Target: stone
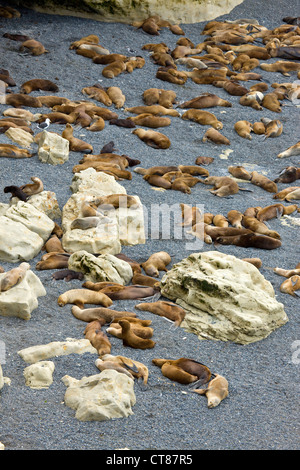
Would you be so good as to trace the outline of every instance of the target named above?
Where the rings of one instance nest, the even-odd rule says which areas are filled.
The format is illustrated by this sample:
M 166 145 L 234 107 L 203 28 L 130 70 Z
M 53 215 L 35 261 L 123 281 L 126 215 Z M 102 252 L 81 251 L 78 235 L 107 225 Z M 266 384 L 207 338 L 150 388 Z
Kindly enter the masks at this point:
M 43 239 L 36 233 L 29 229 L 22 223 L 13 220 L 5 215 L 0 216 L 0 260 L 10 262 L 28 261 L 36 256 L 40 251 L 44 243 Z
M 163 277 L 161 281 L 161 295 L 175 302 L 187 311 L 181 326 L 190 332 L 197 334 L 200 339 L 212 339 L 226 341 L 231 341 L 241 344 L 247 344 L 261 340 L 266 337 L 277 328 L 285 324 L 288 320 L 283 304 L 276 300 L 272 284 L 266 280 L 256 267 L 233 256 L 214 251 L 199 253 L 194 253 L 173 266 Z
M 9 139 L 23 147 L 30 149 L 31 145 L 34 141 L 33 136 L 28 132 L 20 128 L 16 128 L 10 127 L 5 133 L 5 134 Z
M 172 23 L 193 23 L 205 21 L 213 19 L 228 13 L 235 7 L 244 0 L 169 0 L 166 3 L 159 0 L 138 0 L 134 1 L 128 0 L 74 0 L 71 2 L 67 0 L 25 0 L 21 4 L 40 12 L 47 12 L 51 14 L 72 15 L 102 21 L 130 23 L 131 22 L 143 20 L 150 16 L 155 14 Z
M 41 389 L 48 388 L 53 382 L 53 374 L 55 367 L 54 363 L 51 361 L 41 361 L 30 365 L 24 369 L 23 374 L 25 378 L 25 385 L 33 389 Z
M 70 187 L 73 193 L 78 193 L 78 192 L 87 194 L 90 196 L 98 196 L 100 197 L 112 194 L 126 194 L 126 189 L 120 184 L 116 181 L 114 177 L 103 172 L 97 171 L 93 168 L 88 168 L 80 172 L 74 174 Z
M 94 282 L 115 282 L 124 285 L 129 284 L 133 276 L 133 272 L 130 264 L 110 254 L 104 254 L 97 256 L 95 256 L 83 250 L 73 253 L 70 257 L 68 263 L 69 269 L 83 273 L 86 280 Z
M 98 354 L 96 349 L 92 346 L 89 340 L 85 339 L 78 339 L 68 338 L 64 341 L 54 341 L 47 344 L 37 345 L 26 348 L 22 350 L 18 351 L 18 353 L 23 360 L 28 363 L 32 364 L 42 360 L 46 360 L 50 358 L 58 356 L 62 356 L 72 354 L 83 354 L 87 352 L 94 354 Z
M 45 190 L 41 192 L 33 195 L 28 198 L 27 203 L 31 204 L 37 209 L 47 215 L 51 220 L 60 219 L 61 217 L 61 212 L 56 196 L 56 194 L 52 191 Z
M 2 368 L 2 367 L 0 363 L 0 390 L 3 388 L 4 384 L 4 380 Z
M 76 411 L 75 416 L 79 421 L 103 421 L 111 419 L 126 417 L 133 414 L 132 407 L 136 402 L 136 398 L 134 392 L 134 380 L 127 376 L 114 370 L 105 370 L 98 374 L 83 378 L 79 380 L 66 375 L 61 379 L 67 388 L 64 398 L 65 405 Z
M 38 155 L 40 162 L 56 165 L 65 163 L 69 158 L 69 141 L 58 135 L 54 133 L 43 131 L 39 140 Z
M 31 231 L 37 234 L 45 241 L 48 239 L 55 225 L 53 221 L 43 212 L 39 210 L 32 204 L 23 201 L 19 201 L 18 203 L 14 204 L 6 211 L 5 216 L 16 222 L 22 223 L 26 227 Z
M 38 307 L 38 297 L 46 295 L 46 291 L 40 279 L 29 269 L 22 280 L 17 284 L 8 290 L 0 293 L 0 316 L 17 317 L 26 320 L 30 320 L 32 311 Z M 5 276 L 5 272 L 0 274 L 0 279 Z

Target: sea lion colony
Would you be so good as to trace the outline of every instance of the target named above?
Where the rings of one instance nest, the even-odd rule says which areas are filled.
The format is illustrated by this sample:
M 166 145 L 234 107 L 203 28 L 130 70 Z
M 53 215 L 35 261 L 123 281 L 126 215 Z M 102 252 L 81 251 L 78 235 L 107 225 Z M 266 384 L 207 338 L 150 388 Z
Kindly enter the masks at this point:
M 4 118 L 0 120 L 1 134 L 12 128 L 19 128 L 32 135 L 34 123 L 43 123 L 47 117 L 51 123 L 61 125 L 61 135 L 70 142 L 70 151 L 84 153 L 79 163 L 73 167 L 73 174 L 90 167 L 113 176 L 117 180 L 132 180 L 131 169 L 153 187 L 162 191 L 174 190 L 190 195 L 195 185 L 214 186 L 206 194 L 219 197 L 232 198 L 232 209 L 226 214 L 201 213 L 197 207 L 179 202 L 185 230 L 209 244 L 230 244 L 267 250 L 279 248 L 282 244 L 280 233 L 271 229 L 267 221 L 298 212 L 299 187 L 300 168 L 289 164 L 272 180 L 256 171 L 249 171 L 241 165 L 228 167 L 228 175 L 218 175 L 218 167 L 214 165 L 213 175 L 205 166 L 215 163 L 215 158 L 196 155 L 193 163 L 172 166 L 162 165 L 143 168 L 140 160 L 117 154 L 112 140 L 97 154 L 91 144 L 74 136 L 75 129 L 82 128 L 90 132 L 101 132 L 107 124 L 112 125 L 110 135 L 114 137 L 114 125 L 133 129 L 132 134 L 149 146 L 162 153 L 174 144 L 160 129 L 172 126 L 172 120 L 182 120 L 182 130 L 189 120 L 205 128 L 202 143 L 230 146 L 222 121 L 212 112 L 212 108 L 232 108 L 231 96 L 238 97 L 240 107 L 250 107 L 260 112 L 265 109 L 275 113 L 273 119 L 266 119 L 258 113 L 256 122 L 248 122 L 245 108 L 245 119 L 232 123 L 238 139 L 250 139 L 262 136 L 262 149 L 266 139 L 280 138 L 285 126 L 278 117 L 284 106 L 300 96 L 300 86 L 293 83 L 300 75 L 300 29 L 298 25 L 283 21 L 277 28 L 269 29 L 258 24 L 209 21 L 201 33 L 206 39 L 198 45 L 186 37 L 182 28 L 154 16 L 132 25 L 150 35 L 159 36 L 162 28 L 169 28 L 173 34 L 180 36 L 173 50 L 165 42 L 143 43 L 146 35 L 141 35 L 140 49 L 149 53 L 149 57 L 123 55 L 105 48 L 105 40 L 92 32 L 68 45 L 69 49 L 86 58 L 87 69 L 90 61 L 101 66 L 102 76 L 117 82 L 113 86 L 103 87 L 98 83 L 84 84 L 77 102 L 59 94 L 59 86 L 47 79 L 33 78 L 23 83 L 16 83 L 8 70 L 1 69 L 0 77 L 6 89 L 5 100 L 1 108 Z M 155 253 L 142 262 L 123 257 L 132 267 L 134 275 L 130 286 L 108 283 L 83 282 L 82 288 L 67 290 L 56 300 L 59 306 L 73 304 L 71 311 L 74 317 L 87 323 L 83 333 L 100 354 L 95 366 L 99 369 L 112 368 L 147 383 L 149 372 L 147 366 L 128 357 L 111 354 L 110 335 L 120 339 L 126 348 L 155 349 L 155 333 L 150 321 L 139 319 L 134 312 L 114 310 L 116 300 L 137 299 L 136 309 L 162 316 L 179 326 L 184 319 L 185 311 L 177 305 L 160 299 L 159 276 L 171 262 L 170 254 L 164 251 Z M 217 406 L 228 394 L 227 380 L 191 358 L 167 359 L 154 358 L 152 362 L 160 367 L 163 374 L 171 380 L 182 383 L 209 384 L 207 389 L 194 389 L 197 393 L 207 395 L 209 407 Z M 67 268 L 70 253 L 66 253 L 61 243 L 62 232 L 58 224 L 44 247 L 45 253 L 36 265 L 37 270 L 55 270 L 51 277 L 58 281 L 83 280 L 83 275 Z M 157 88 L 145 89 L 142 97 L 143 105 L 125 107 L 126 93 L 117 86 L 119 76 L 138 72 L 145 64 L 147 59 L 156 65 Z M 265 207 L 249 207 L 243 214 L 234 208 L 234 195 L 241 191 L 255 191 L 255 185 L 270 194 L 270 204 Z M 16 42 L 18 50 L 36 56 L 52 53 L 39 40 L 10 31 L 4 34 L 5 38 Z M 179 102 L 175 91 L 166 89 L 168 82 L 180 87 L 190 80 L 199 85 L 213 85 L 217 93 L 204 92 L 183 102 Z M 32 183 L 17 187 L 8 182 L 4 192 L 25 201 L 31 195 L 42 191 L 47 178 L 43 181 L 33 176 Z M 287 271 L 277 267 L 273 271 L 286 278 L 279 291 L 295 296 L 300 288 L 299 264 Z M 31 158 L 35 153 L 8 143 L 0 143 L 0 156 L 4 158 Z M 87 203 L 83 209 L 83 217 L 75 220 L 74 227 L 87 228 L 92 226 L 97 215 L 98 205 Z M 19 282 L 28 267 L 25 262 L 18 268 L 10 270 L 0 284 L 1 290 L 9 289 Z M 276 156 L 281 159 L 300 154 L 300 140 Z M 9 18 L 19 18 L 17 10 L 2 7 L 0 15 Z M 272 74 L 275 70 L 283 75 L 284 83 L 272 83 Z M 262 264 L 260 258 L 243 258 L 259 269 Z M 218 96 L 218 88 L 223 88 L 228 95 L 228 100 Z M 49 95 L 30 95 L 34 91 L 48 91 Z M 118 110 L 124 110 L 128 117 L 124 119 L 118 115 Z M 263 81 L 262 72 L 268 73 L 268 82 Z M 280 189 L 277 184 L 289 184 L 287 188 Z M 37 144 L 41 134 L 35 134 L 34 140 Z M 86 304 L 98 306 L 86 309 Z M 116 201 L 107 201 L 116 207 Z M 251 185 L 243 186 L 243 180 Z

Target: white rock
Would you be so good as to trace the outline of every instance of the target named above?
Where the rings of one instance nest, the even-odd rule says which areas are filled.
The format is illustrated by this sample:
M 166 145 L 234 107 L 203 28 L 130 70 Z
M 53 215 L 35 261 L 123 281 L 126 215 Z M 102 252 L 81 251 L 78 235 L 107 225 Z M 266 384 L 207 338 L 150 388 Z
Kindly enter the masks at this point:
M 33 389 L 41 389 L 48 388 L 53 382 L 53 374 L 55 367 L 54 363 L 51 361 L 41 361 L 30 365 L 24 369 L 23 374 L 25 378 L 25 385 Z
M 0 203 L 0 216 L 5 215 L 5 214 L 7 210 L 10 206 L 10 204 L 6 203 Z
M 44 213 L 52 220 L 61 218 L 61 211 L 55 193 L 50 191 L 45 190 L 40 193 L 30 196 L 27 201 L 28 204 L 32 204 L 35 208 Z
M 39 140 L 38 155 L 40 162 L 56 165 L 65 163 L 69 158 L 69 141 L 58 135 L 54 133 L 43 131 Z
M 118 418 L 126 417 L 133 414 L 132 407 L 136 402 L 136 398 L 134 392 L 134 380 L 121 373 L 114 370 L 106 370 L 98 374 L 78 380 L 66 375 L 62 379 L 63 383 L 68 387 L 65 393 L 64 401 L 67 406 L 76 411 L 75 417 L 81 421 L 100 421 Z
M 202 339 L 214 339 L 226 341 L 230 340 L 242 344 L 248 344 L 262 339 L 269 335 L 275 329 L 285 324 L 288 320 L 283 305 L 276 300 L 273 287 L 254 266 L 233 256 L 212 251 L 201 253 L 195 253 L 173 266 L 163 277 L 161 281 L 161 291 L 162 295 L 182 306 L 187 312 L 184 320 L 181 325 L 188 331 L 195 333 Z
M 83 354 L 87 352 L 94 354 L 97 354 L 97 350 L 91 345 L 90 341 L 86 339 L 82 339 L 78 340 L 76 339 L 68 338 L 64 341 L 56 341 L 48 343 L 49 344 L 31 346 L 22 350 L 18 351 L 18 353 L 23 360 L 28 363 L 32 364 L 42 360 L 46 360 L 53 357 L 58 356 L 62 356 L 70 354 Z
M 44 243 L 43 239 L 36 233 L 29 229 L 22 223 L 13 220 L 5 216 L 0 216 L 0 259 L 3 261 L 12 262 L 27 261 L 35 257 L 40 251 Z
M 94 282 L 99 282 L 104 281 L 115 282 L 119 284 L 126 285 L 131 281 L 133 274 L 130 264 L 110 254 L 104 254 L 97 256 L 82 250 L 74 253 L 70 257 L 68 263 L 68 268 L 77 272 L 82 272 L 87 280 Z
M 93 168 L 88 168 L 80 172 L 74 174 L 70 188 L 74 194 L 78 192 L 83 193 L 92 196 L 98 196 L 100 197 L 112 194 L 126 194 L 126 189 L 122 185 L 117 182 L 113 176 L 107 174 L 102 172 L 98 172 Z
M 34 141 L 33 136 L 28 132 L 20 128 L 16 128 L 10 127 L 5 133 L 6 136 L 14 142 L 18 144 L 23 147 L 30 149 L 31 145 Z
M 2 367 L 0 363 L 0 390 L 2 389 L 4 385 L 4 381 Z
M 5 450 L 5 447 L 3 443 L 1 441 L 0 443 L 0 450 Z
M 26 273 L 24 278 L 19 283 L 8 290 L 0 293 L 0 315 L 2 316 L 17 317 L 28 321 L 31 317 L 31 312 L 38 307 L 38 297 L 46 295 L 46 290 L 38 277 L 29 269 Z M 5 272 L 0 274 L 0 279 L 5 276 Z
M 16 222 L 22 223 L 26 227 L 33 232 L 37 234 L 45 241 L 48 239 L 55 225 L 53 221 L 43 212 L 39 210 L 31 204 L 23 201 L 19 201 L 18 203 L 11 206 L 6 212 L 5 216 Z

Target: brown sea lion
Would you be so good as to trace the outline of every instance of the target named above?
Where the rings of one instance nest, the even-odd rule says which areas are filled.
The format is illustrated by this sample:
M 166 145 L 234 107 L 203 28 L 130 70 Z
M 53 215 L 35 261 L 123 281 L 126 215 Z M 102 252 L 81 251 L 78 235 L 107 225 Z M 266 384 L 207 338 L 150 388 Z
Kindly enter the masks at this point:
M 69 303 L 74 304 L 80 308 L 84 308 L 84 305 L 87 304 L 103 305 L 105 307 L 109 307 L 113 303 L 111 299 L 107 296 L 101 292 L 92 291 L 88 289 L 72 289 L 65 292 L 58 297 L 58 305 L 63 306 Z
M 252 232 L 250 233 L 233 236 L 222 236 L 216 238 L 216 242 L 225 245 L 234 245 L 242 247 L 253 247 L 263 249 L 267 249 L 269 250 L 279 248 L 282 244 L 280 240 L 268 236 L 262 235 L 257 235 Z
M 116 318 L 125 317 L 136 317 L 136 314 L 133 312 L 122 311 L 118 311 L 103 307 L 88 308 L 84 309 L 74 305 L 71 309 L 72 314 L 78 319 L 83 321 L 88 322 L 95 320 L 100 320 L 103 324 L 110 323 Z
M 141 128 L 138 128 L 131 132 L 136 135 L 144 142 L 149 146 L 154 148 L 157 149 L 167 149 L 170 147 L 171 143 L 170 139 L 165 135 L 159 132 L 151 130 L 145 130 Z
M 22 51 L 27 50 L 34 56 L 38 56 L 48 52 L 50 51 L 46 50 L 42 43 L 38 41 L 33 39 L 30 39 L 23 42 L 22 43 L 19 49 L 20 52 L 24 52 Z
M 128 119 L 134 123 L 136 125 L 138 125 L 151 128 L 156 128 L 170 126 L 171 122 L 171 119 L 167 117 L 163 117 L 155 115 L 148 113 L 144 113 L 138 115 L 134 117 L 129 117 Z
M 17 285 L 23 280 L 27 272 L 30 268 L 30 264 L 25 262 L 24 262 L 19 265 L 19 266 L 8 271 L 1 277 L 0 282 L 0 292 L 5 292 Z
M 200 156 L 196 158 L 195 163 L 197 165 L 206 165 L 210 164 L 214 161 L 214 157 L 210 157 Z
M 138 379 L 142 379 L 145 386 L 147 384 L 149 375 L 148 367 L 144 365 L 144 364 L 140 362 L 121 355 L 114 356 L 110 355 L 105 355 L 101 358 L 105 361 L 117 362 L 120 366 L 129 372 L 134 377 Z
M 203 142 L 205 142 L 209 141 L 216 144 L 221 145 L 230 145 L 230 143 L 229 139 L 222 135 L 218 130 L 213 128 L 214 127 L 210 127 L 205 133 L 202 139 Z
M 180 205 L 182 217 L 183 221 L 181 225 L 184 226 L 192 226 L 201 221 L 203 217 L 198 207 L 194 206 L 190 206 L 186 204 L 182 203 Z
M 280 204 L 275 204 L 264 207 L 258 210 L 256 217 L 260 222 L 265 222 L 263 221 L 269 220 L 273 218 L 277 218 L 281 217 L 284 213 L 284 209 L 285 209 L 284 205 L 279 203 Z
M 79 40 L 72 42 L 70 46 L 69 45 L 69 49 L 76 49 L 82 44 L 98 44 L 99 42 L 99 38 L 97 35 L 91 34 L 90 35 L 83 37 Z
M 249 229 L 257 234 L 262 234 L 276 239 L 280 239 L 281 238 L 278 232 L 271 230 L 262 222 L 258 220 L 254 217 L 246 217 L 244 216 L 242 220 L 242 224 L 245 228 Z
M 299 297 L 297 293 L 296 295 L 296 291 L 300 289 L 300 275 L 292 275 L 292 276 L 285 280 L 280 286 L 280 292 L 289 294 L 293 296 L 297 296 Z
M 110 99 L 117 109 L 119 109 L 123 107 L 125 103 L 126 99 L 126 98 L 121 89 L 120 88 L 115 86 L 111 86 L 106 89 L 106 92 Z
M 229 173 L 236 178 L 250 181 L 251 179 L 251 175 L 243 166 L 237 165 L 239 166 L 229 166 L 228 169 Z
M 135 272 L 132 279 L 132 283 L 135 284 L 159 288 L 160 282 L 156 279 L 138 272 Z
M 152 363 L 160 368 L 163 375 L 171 380 L 178 382 L 182 384 L 189 384 L 197 381 L 198 385 L 202 385 L 210 381 L 211 376 L 211 372 L 208 367 L 194 360 L 187 358 L 183 357 L 175 360 L 169 359 L 164 359 L 158 358 L 152 359 Z
M 60 253 L 52 252 L 48 254 L 52 256 L 50 256 L 46 258 L 42 257 L 41 261 L 39 261 L 36 265 L 36 269 L 39 270 L 60 269 L 68 268 L 68 264 L 69 256 L 71 256 L 67 253 Z
M 249 121 L 243 120 L 239 120 L 241 121 L 237 121 L 234 125 L 234 129 L 240 137 L 250 140 L 252 139 L 251 134 L 252 129 L 252 125 Z
M 278 154 L 277 157 L 278 158 L 283 158 L 295 155 L 299 155 L 300 153 L 300 141 L 295 144 L 289 147 L 284 151 Z
M 205 111 L 198 109 L 192 108 L 188 110 L 180 117 L 184 120 L 191 120 L 199 124 L 203 125 L 207 125 L 211 126 L 215 129 L 222 129 L 223 127 L 223 123 L 217 119 L 217 118 L 214 114 L 207 111 Z
M 258 173 L 259 172 L 254 171 L 252 172 L 251 173 L 251 183 L 255 185 L 260 187 L 265 190 L 272 193 L 277 193 L 278 189 L 277 188 L 277 184 L 265 176 Z
M 147 286 L 132 285 L 128 286 L 109 286 L 105 287 L 100 291 L 109 297 L 113 300 L 121 300 L 128 299 L 132 300 L 133 299 L 140 300 L 145 298 L 154 296 L 158 291 L 159 293 L 159 288 Z
M 160 251 L 151 255 L 145 262 L 141 263 L 141 266 L 144 270 L 148 276 L 157 277 L 159 277 L 159 271 L 167 271 L 167 270 L 166 266 L 171 262 L 171 258 L 169 254 L 168 253 L 164 251 Z
M 53 234 L 46 242 L 44 246 L 44 248 L 48 254 L 49 253 L 53 252 L 60 253 L 66 253 L 63 247 L 62 246 L 61 240 L 58 238 L 56 234 Z
M 111 350 L 111 344 L 108 337 L 101 329 L 101 322 L 96 320 L 89 323 L 84 330 L 84 334 L 85 338 L 89 340 L 92 345 L 97 351 L 100 357 L 105 354 L 110 354 Z
M 125 111 L 135 114 L 151 113 L 152 114 L 164 116 L 162 115 L 168 115 L 172 116 L 177 117 L 180 115 L 178 111 L 174 109 L 165 108 L 164 106 L 154 104 L 149 106 L 145 105 L 138 106 L 127 108 L 125 108 Z
M 165 189 L 171 189 L 172 185 L 172 183 L 162 176 L 158 175 L 144 175 L 143 179 L 149 183 L 150 185 L 159 187 Z
M 252 128 L 253 132 L 257 135 L 261 135 L 265 134 L 265 125 L 261 122 L 258 121 L 253 123 Z
M 179 326 L 184 319 L 186 313 L 184 309 L 175 304 L 171 302 L 163 301 L 158 301 L 156 302 L 142 303 L 135 305 L 136 309 L 150 312 L 157 315 L 165 317 L 174 322 L 174 325 Z
M 227 214 L 227 219 L 232 226 L 238 228 L 242 228 L 242 224 L 241 223 L 243 216 L 243 215 L 240 211 L 236 210 L 230 210 Z
M 104 67 L 102 71 L 102 75 L 107 78 L 112 79 L 116 77 L 122 73 L 126 70 L 126 67 L 124 61 L 120 60 L 113 61 L 115 62 L 110 63 Z
M 67 122 L 66 127 L 62 133 L 62 137 L 68 140 L 69 142 L 69 148 L 71 151 L 88 153 L 93 151 L 93 146 L 90 144 L 80 139 L 74 137 L 73 134 L 74 130 L 71 124 Z
M 52 274 L 52 278 L 55 280 L 60 280 L 64 279 L 67 283 L 68 282 L 74 279 L 82 280 L 84 276 L 83 273 L 77 272 L 74 271 L 67 268 L 56 272 Z
M 142 338 L 147 339 L 152 338 L 153 334 L 153 328 L 144 326 L 142 326 L 133 322 L 130 322 L 130 328 L 133 333 L 138 336 Z M 122 329 L 118 321 L 114 323 L 111 323 L 109 327 L 106 331 L 110 334 L 120 339 L 122 339 Z M 121 321 L 123 320 L 118 320 Z
M 229 225 L 229 223 L 225 216 L 221 214 L 216 214 L 213 219 L 213 224 L 218 227 L 228 227 Z
M 134 333 L 132 327 L 131 328 L 131 323 L 124 319 L 125 320 L 119 320 L 119 324 L 121 327 L 121 338 L 124 346 L 133 347 L 131 348 L 140 349 L 151 349 L 155 346 L 156 342 L 151 339 L 145 339 L 138 336 Z
M 210 381 L 206 389 L 193 389 L 192 391 L 197 393 L 201 395 L 205 395 L 207 398 L 207 404 L 208 408 L 213 408 L 219 405 L 221 401 L 225 399 L 228 395 L 228 382 L 222 375 L 216 374 L 214 379 Z
M 38 108 L 42 107 L 42 102 L 39 97 L 28 96 L 27 94 L 17 93 L 13 93 L 9 94 L 5 94 L 5 104 L 12 106 L 16 108 L 22 108 L 23 106 L 27 107 Z
M 210 93 L 203 93 L 203 94 L 188 101 L 186 101 L 178 106 L 180 108 L 195 108 L 197 109 L 214 107 L 218 106 L 225 107 L 232 107 L 232 103 L 227 100 L 225 100 L 214 94 Z
M 21 85 L 20 92 L 21 93 L 29 94 L 33 91 L 48 91 L 57 92 L 59 89 L 57 85 L 58 84 L 56 84 L 50 80 L 44 79 L 32 79 L 25 82 Z
M 279 113 L 282 111 L 281 106 L 281 104 L 276 93 L 269 93 L 265 95 L 261 103 L 263 107 L 275 112 Z
M 283 200 L 291 193 L 300 189 L 300 186 L 290 186 L 292 187 L 285 188 L 285 189 L 281 191 L 276 193 L 273 197 L 273 199 L 278 199 Z
M 290 166 L 286 168 L 280 173 L 279 177 L 274 180 L 275 183 L 284 183 L 286 184 L 291 183 L 295 181 L 300 178 L 300 167 Z

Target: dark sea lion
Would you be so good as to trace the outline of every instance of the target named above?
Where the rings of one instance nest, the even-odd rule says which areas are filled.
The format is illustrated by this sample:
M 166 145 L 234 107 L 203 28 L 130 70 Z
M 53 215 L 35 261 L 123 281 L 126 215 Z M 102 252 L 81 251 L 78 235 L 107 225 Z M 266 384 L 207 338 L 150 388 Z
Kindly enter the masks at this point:
M 270 237 L 262 235 L 257 235 L 252 232 L 245 234 L 233 236 L 222 236 L 216 238 L 216 242 L 225 245 L 234 245 L 242 247 L 253 247 L 263 249 L 269 249 L 267 250 L 275 249 L 281 246 L 281 241 L 277 239 Z

